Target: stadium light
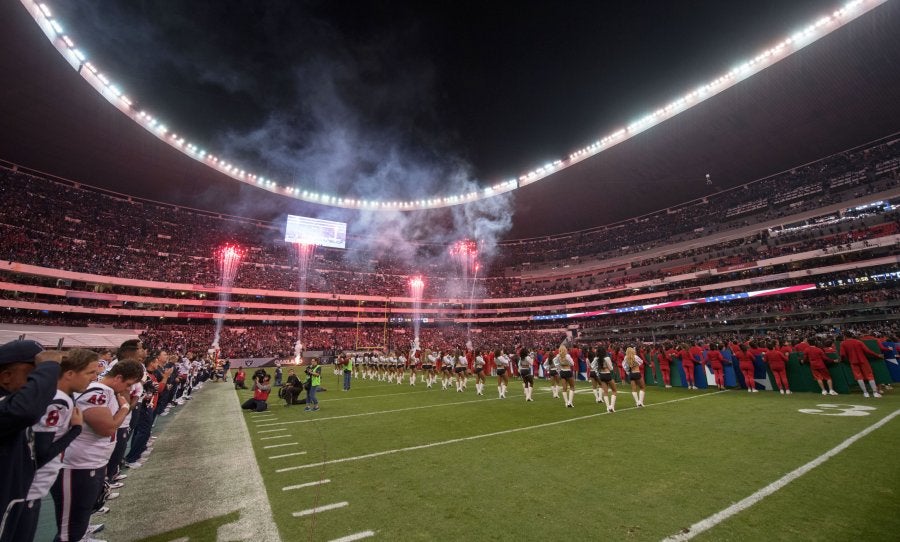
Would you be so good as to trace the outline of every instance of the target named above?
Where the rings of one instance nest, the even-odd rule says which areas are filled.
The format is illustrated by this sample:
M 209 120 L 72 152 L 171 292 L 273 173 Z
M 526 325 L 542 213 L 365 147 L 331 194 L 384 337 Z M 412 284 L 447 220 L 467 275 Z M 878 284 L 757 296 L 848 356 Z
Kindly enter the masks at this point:
M 888 0 L 852 0 L 827 15 L 822 15 L 772 47 L 765 49 L 736 67 L 648 114 L 578 150 L 569 153 L 565 159 L 548 162 L 504 183 L 496 183 L 465 194 L 447 196 L 433 195 L 420 200 L 400 202 L 362 201 L 349 198 L 319 195 L 299 188 L 285 190 L 291 197 L 322 204 L 346 207 L 367 207 L 373 209 L 418 209 L 459 205 L 519 188 L 546 178 L 655 126 L 737 84 L 886 2 Z M 20 0 L 56 48 L 91 85 L 136 122 L 143 122 L 146 129 L 176 149 L 195 159 L 218 165 L 218 170 L 241 182 L 253 183 L 257 176 L 231 166 L 204 152 L 196 153 L 197 146 L 183 138 L 163 138 L 168 129 L 147 112 L 134 113 L 131 108 L 132 102 L 96 68 L 76 46 L 71 37 L 63 32 L 63 26 L 53 15 L 48 3 L 39 3 L 32 0 Z M 278 187 L 277 182 L 257 183 L 257 185 Z M 110 99 L 103 86 L 116 96 L 118 101 Z M 103 84 L 100 88 L 88 74 L 93 76 Z M 76 65 L 72 59 L 72 55 L 80 62 Z M 82 65 L 88 70 L 80 70 Z

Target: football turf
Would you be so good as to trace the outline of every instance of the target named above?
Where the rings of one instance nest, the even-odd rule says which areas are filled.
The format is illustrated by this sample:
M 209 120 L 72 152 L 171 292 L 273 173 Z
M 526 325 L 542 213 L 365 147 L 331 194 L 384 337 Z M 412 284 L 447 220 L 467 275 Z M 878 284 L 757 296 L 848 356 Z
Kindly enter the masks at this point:
M 268 413 L 243 413 L 276 523 L 283 540 L 331 540 L 355 536 L 386 540 L 597 540 L 659 540 L 689 530 L 691 526 L 764 488 L 900 409 L 900 398 L 890 394 L 880 399 L 864 399 L 859 393 L 830 398 L 822 395 L 700 391 L 648 387 L 646 408 L 637 408 L 626 386 L 621 386 L 615 415 L 596 404 L 587 384 L 579 383 L 573 410 L 552 398 L 545 381 L 536 383 L 535 402 L 525 404 L 520 382 L 510 381 L 509 399 L 499 400 L 491 378 L 484 397 L 476 396 L 472 378 L 465 393 L 445 390 L 355 379 L 350 393 L 341 391 L 338 376 L 324 377 L 320 412 L 305 412 L 303 405 L 286 407 L 273 393 Z M 900 529 L 900 520 L 894 511 L 900 474 L 895 459 L 900 441 L 900 419 L 891 419 L 819 466 L 698 536 L 702 540 L 804 539 L 809 540 L 894 539 Z M 235 400 L 244 401 L 251 393 L 240 389 Z M 845 405 L 860 405 L 873 410 L 857 410 Z

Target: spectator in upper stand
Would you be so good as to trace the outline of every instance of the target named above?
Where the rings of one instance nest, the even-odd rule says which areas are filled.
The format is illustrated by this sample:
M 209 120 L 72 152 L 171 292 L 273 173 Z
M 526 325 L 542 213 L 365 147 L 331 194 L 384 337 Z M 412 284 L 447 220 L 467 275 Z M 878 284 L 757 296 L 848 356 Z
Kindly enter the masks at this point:
M 848 330 L 844 332 L 843 340 L 840 345 L 840 356 L 842 360 L 850 363 L 853 374 L 863 393 L 864 397 L 868 398 L 869 394 L 864 381 L 868 381 L 874 397 L 878 398 L 882 397 L 878 390 L 871 367 L 868 360 L 867 355 L 877 359 L 883 359 L 883 356 L 872 351 L 861 341 L 854 336 L 853 332 Z
M 14 538 L 37 467 L 33 453 L 31 426 L 38 422 L 56 393 L 60 367 L 61 356 L 47 356 L 42 354 L 43 348 L 33 340 L 16 340 L 0 346 L 0 470 L 3 474 L 0 483 L 0 542 L 19 542 Z

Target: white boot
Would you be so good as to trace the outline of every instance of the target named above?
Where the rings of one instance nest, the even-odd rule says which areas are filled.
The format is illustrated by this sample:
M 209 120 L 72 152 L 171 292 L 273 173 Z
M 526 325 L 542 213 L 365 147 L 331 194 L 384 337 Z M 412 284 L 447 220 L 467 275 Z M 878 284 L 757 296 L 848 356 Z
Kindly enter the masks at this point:
M 639 406 L 643 407 L 644 405 L 645 390 L 641 390 L 638 392 L 639 400 Z
M 610 407 L 612 412 L 615 412 L 615 407 L 617 396 L 616 394 L 612 394 L 610 398 Z
M 609 397 L 606 395 L 601 391 L 601 396 L 602 400 L 606 407 L 607 412 L 610 412 L 611 410 Z

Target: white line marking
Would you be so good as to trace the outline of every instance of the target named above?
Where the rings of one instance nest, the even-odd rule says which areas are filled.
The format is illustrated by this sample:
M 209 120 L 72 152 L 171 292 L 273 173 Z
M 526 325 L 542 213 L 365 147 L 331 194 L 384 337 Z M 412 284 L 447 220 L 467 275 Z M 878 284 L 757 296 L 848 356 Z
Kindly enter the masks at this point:
M 304 488 L 329 483 L 330 479 L 321 480 L 302 484 L 283 487 L 282 490 L 285 491 Z
M 374 531 L 365 531 L 349 535 L 330 541 L 331 542 L 352 542 L 373 536 L 376 534 Z
M 300 455 L 304 455 L 308 452 L 304 451 L 301 451 L 303 452 L 297 452 L 279 455 L 269 457 L 270 460 Z
M 673 542 L 690 540 L 695 536 L 713 527 L 734 515 L 743 511 L 792 482 L 846 449 L 861 438 L 881 427 L 900 414 L 900 410 L 896 410 L 879 421 L 845 440 L 840 444 L 811 461 L 787 474 L 779 479 L 729 507 L 690 526 L 687 532 L 675 534 L 665 538 L 663 542 Z
M 324 511 L 327 511 L 344 507 L 349 506 L 347 501 L 322 506 L 298 512 L 291 513 L 295 517 L 300 517 L 313 514 Z
M 280 435 L 276 436 L 264 437 L 260 438 L 260 440 L 266 440 L 282 438 L 287 438 L 293 436 L 289 434 L 285 434 L 287 435 Z
M 302 423 L 306 423 L 329 420 L 350 418 L 392 413 L 431 408 L 461 405 L 473 403 L 483 403 L 487 401 L 496 401 L 500 399 L 496 398 L 485 398 L 468 401 L 462 401 L 450 403 L 443 403 L 432 405 L 427 405 L 388 410 L 329 417 L 319 417 L 302 420 L 298 420 L 265 424 L 258 425 L 257 427 L 269 427 L 279 425 Z
M 326 402 L 342 401 L 359 399 L 370 398 L 378 398 L 402 395 L 408 395 L 415 394 L 428 393 L 434 390 L 429 390 L 425 390 L 396 393 L 376 395 L 362 396 L 356 396 L 336 398 L 321 399 L 320 402 Z
M 264 446 L 263 449 L 269 449 L 288 446 L 297 445 L 299 443 L 295 442 L 293 443 L 289 443 L 279 444 Z
M 323 466 L 331 464 L 347 462 L 418 450 L 484 438 L 543 428 L 592 418 L 610 414 L 606 412 L 601 412 L 593 414 L 536 425 L 453 439 L 427 444 L 377 452 L 358 456 L 331 460 L 315 463 L 277 469 L 276 474 L 289 471 Z M 672 403 L 705 397 L 709 397 L 725 392 L 716 392 L 707 394 L 696 395 L 648 405 L 643 408 L 648 408 Z M 620 409 L 618 412 L 638 409 L 638 407 Z
M 282 428 L 278 429 L 272 429 L 259 431 L 257 432 L 261 434 L 263 433 L 267 433 L 281 431 L 288 430 L 285 428 Z

